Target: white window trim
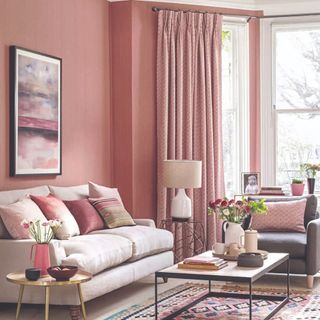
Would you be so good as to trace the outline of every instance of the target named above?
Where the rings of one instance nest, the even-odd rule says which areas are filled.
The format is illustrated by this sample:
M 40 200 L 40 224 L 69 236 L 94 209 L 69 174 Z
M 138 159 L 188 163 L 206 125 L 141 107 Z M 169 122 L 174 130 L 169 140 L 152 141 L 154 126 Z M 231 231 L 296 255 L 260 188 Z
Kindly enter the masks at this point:
M 235 171 L 239 173 L 235 178 L 236 179 L 237 193 L 241 193 L 241 172 L 245 172 L 249 171 L 250 165 L 250 132 L 249 101 L 249 40 L 248 31 L 249 33 L 248 25 L 245 19 L 241 18 L 236 18 L 224 17 L 223 22 L 223 26 L 233 31 L 235 35 L 233 38 L 233 48 L 238 50 L 233 56 L 234 76 L 233 80 L 234 100 L 239 103 L 239 109 L 241 111 L 237 113 L 236 121 L 238 130 L 237 135 L 237 148 L 235 151 L 235 156 L 239 160 Z
M 261 134 L 261 179 L 262 185 L 276 185 L 276 161 L 277 139 L 276 135 L 277 121 L 277 113 L 282 112 L 280 110 L 275 111 L 274 103 L 275 99 L 275 65 L 274 60 L 275 52 L 274 39 L 275 29 L 272 27 L 275 26 L 277 30 L 286 29 L 290 26 L 291 29 L 306 29 L 314 27 L 320 27 L 320 21 L 319 17 L 297 17 L 293 18 L 277 19 L 260 20 L 260 76 L 260 102 L 261 110 L 260 114 Z M 294 112 L 305 111 L 305 109 L 300 110 L 294 110 Z M 284 112 L 291 112 L 287 110 Z

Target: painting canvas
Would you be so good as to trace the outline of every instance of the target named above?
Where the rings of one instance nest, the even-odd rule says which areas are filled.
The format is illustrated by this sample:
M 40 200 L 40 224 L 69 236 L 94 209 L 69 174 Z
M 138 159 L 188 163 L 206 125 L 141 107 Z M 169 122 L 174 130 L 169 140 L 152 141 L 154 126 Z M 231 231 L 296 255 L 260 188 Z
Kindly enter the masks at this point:
M 11 103 L 11 160 L 10 175 L 50 174 L 61 175 L 61 59 L 56 57 L 50 56 L 13 46 L 10 49 Z

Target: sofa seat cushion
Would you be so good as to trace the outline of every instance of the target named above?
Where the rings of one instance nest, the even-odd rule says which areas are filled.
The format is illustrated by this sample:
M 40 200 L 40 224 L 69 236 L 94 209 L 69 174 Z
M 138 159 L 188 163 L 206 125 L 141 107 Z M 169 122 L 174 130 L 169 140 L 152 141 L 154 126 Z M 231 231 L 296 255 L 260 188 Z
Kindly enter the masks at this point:
M 82 270 L 96 274 L 104 270 L 118 265 L 130 259 L 132 255 L 132 243 L 126 238 L 110 234 L 103 234 L 95 235 L 91 234 L 87 235 L 76 236 L 66 241 L 61 241 L 66 253 L 66 258 L 62 259 L 62 264 L 73 265 L 77 266 Z
M 136 225 L 138 226 L 122 227 L 114 229 L 107 229 L 95 231 L 92 233 L 97 234 L 111 234 L 120 236 L 127 239 L 131 241 L 133 245 L 133 253 L 130 261 L 134 261 L 142 258 L 148 256 L 169 250 L 173 249 L 173 237 L 172 233 L 166 230 Z
M 306 254 L 306 250 L 307 240 L 306 233 L 288 232 L 259 232 L 258 237 L 258 248 L 261 250 L 265 250 L 271 252 L 289 253 L 290 258 L 304 258 Z

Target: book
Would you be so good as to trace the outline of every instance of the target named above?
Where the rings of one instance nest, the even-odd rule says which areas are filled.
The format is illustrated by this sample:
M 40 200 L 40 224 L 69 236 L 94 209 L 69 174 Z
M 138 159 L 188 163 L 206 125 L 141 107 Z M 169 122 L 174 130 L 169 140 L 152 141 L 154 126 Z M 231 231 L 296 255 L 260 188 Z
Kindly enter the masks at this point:
M 202 270 L 208 270 L 210 271 L 215 270 L 219 270 L 227 266 L 228 264 L 225 260 L 224 263 L 219 265 L 207 264 L 195 264 L 183 263 L 185 262 L 178 263 L 178 269 L 185 269 Z
M 196 256 L 184 259 L 183 263 L 192 264 L 207 264 L 212 265 L 219 264 L 224 261 L 223 259 L 216 257 L 206 257 L 199 255 L 201 256 Z
M 264 187 L 261 187 L 261 190 L 282 190 L 282 187 L 280 186 L 268 186 Z
M 261 191 L 260 190 L 259 195 L 280 195 L 284 196 L 285 194 L 282 190 L 281 192 L 275 191 Z

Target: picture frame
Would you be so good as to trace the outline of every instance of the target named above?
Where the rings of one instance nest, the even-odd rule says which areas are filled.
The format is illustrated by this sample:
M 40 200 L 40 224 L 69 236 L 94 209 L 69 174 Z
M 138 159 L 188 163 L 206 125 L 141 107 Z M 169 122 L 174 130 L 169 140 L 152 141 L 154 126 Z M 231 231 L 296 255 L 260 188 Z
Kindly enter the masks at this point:
M 34 51 L 16 46 L 10 46 L 9 50 L 10 68 L 10 176 L 41 175 L 62 175 L 62 168 L 61 106 L 62 98 L 62 59 L 57 57 Z
M 260 172 L 242 172 L 241 175 L 241 191 L 243 195 L 251 195 L 258 194 L 260 190 L 261 186 L 260 176 Z

